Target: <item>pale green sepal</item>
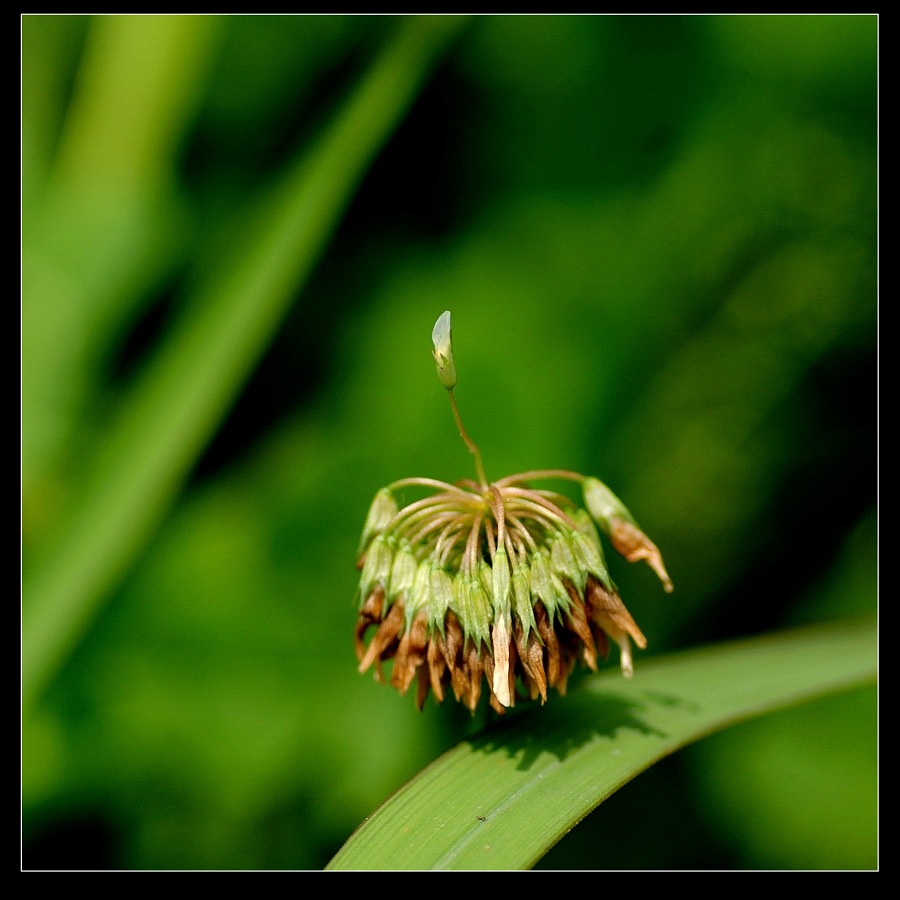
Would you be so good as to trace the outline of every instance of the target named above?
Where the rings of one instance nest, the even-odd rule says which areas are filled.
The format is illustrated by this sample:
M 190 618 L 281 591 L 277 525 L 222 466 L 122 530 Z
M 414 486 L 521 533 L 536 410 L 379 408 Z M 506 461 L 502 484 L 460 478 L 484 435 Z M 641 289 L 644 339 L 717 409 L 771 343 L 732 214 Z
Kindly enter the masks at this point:
M 444 626 L 446 614 L 451 607 L 454 595 L 454 587 L 453 580 L 447 572 L 437 564 L 432 562 L 429 577 L 430 594 L 428 604 L 428 616 L 429 626 L 433 629 L 438 629 L 443 636 Z
M 552 571 L 550 561 L 546 552 L 539 550 L 532 555 L 531 564 L 531 591 L 532 597 L 541 600 L 551 620 L 557 615 L 557 611 L 568 607 L 569 598 L 559 579 Z
M 417 612 L 428 604 L 430 587 L 430 577 L 432 564 L 430 560 L 426 559 L 418 563 L 412 587 L 405 599 L 404 617 L 405 621 L 405 630 L 408 631 Z
M 484 584 L 484 576 L 480 577 L 473 577 L 470 581 L 469 597 L 471 605 L 471 612 L 470 635 L 476 646 L 482 641 L 490 648 L 491 625 L 493 618 L 493 610 L 490 595 Z M 490 577 L 490 567 L 482 561 L 481 567 L 482 571 L 487 570 L 488 577 Z
M 604 483 L 593 477 L 587 477 L 583 483 L 583 491 L 586 506 L 591 515 L 601 528 L 608 536 L 611 532 L 612 522 L 616 519 L 623 519 L 635 525 L 633 517 L 622 502 Z
M 357 554 L 357 557 L 361 556 L 372 539 L 383 531 L 398 512 L 398 506 L 395 499 L 388 489 L 383 488 L 376 493 L 370 506 L 364 525 Z
M 479 576 L 460 574 L 454 581 L 454 609 L 459 619 L 465 639 L 469 639 L 477 646 L 490 635 L 490 603 Z
M 570 543 L 577 563 L 581 570 L 595 577 L 606 589 L 611 591 L 615 589 L 606 566 L 599 542 L 583 531 L 572 531 L 569 536 Z
M 584 589 L 588 575 L 580 566 L 567 533 L 558 530 L 549 540 L 551 551 L 551 570 L 561 579 L 566 579 L 573 584 L 581 594 Z
M 508 615 L 510 610 L 511 579 L 508 558 L 505 548 L 500 546 L 495 555 L 492 566 L 492 601 L 495 618 L 501 615 Z
M 579 530 L 583 532 L 597 548 L 600 554 L 604 565 L 606 565 L 599 532 L 594 521 L 586 510 L 579 508 L 571 515 L 577 525 Z
M 408 542 L 403 541 L 395 553 L 390 573 L 389 596 L 390 601 L 402 593 L 408 600 L 415 580 L 419 564 Z
M 390 586 L 390 576 L 393 559 L 393 551 L 387 539 L 382 534 L 375 537 L 368 548 L 360 579 L 360 604 L 364 603 L 376 585 L 380 583 L 388 597 Z
M 513 609 L 516 616 L 522 624 L 524 636 L 526 641 L 531 630 L 536 628 L 531 599 L 530 573 L 527 567 L 518 564 L 514 564 L 511 578 L 513 603 Z

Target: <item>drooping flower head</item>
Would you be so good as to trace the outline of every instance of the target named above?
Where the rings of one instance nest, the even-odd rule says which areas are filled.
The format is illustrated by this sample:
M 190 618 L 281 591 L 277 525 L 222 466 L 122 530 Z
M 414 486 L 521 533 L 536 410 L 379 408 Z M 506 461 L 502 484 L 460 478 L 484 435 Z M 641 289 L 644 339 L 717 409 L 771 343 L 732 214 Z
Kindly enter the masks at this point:
M 454 393 L 457 377 L 453 359 L 449 311 L 437 320 L 432 336 L 437 373 L 448 394 L 460 435 L 475 458 L 478 481 L 462 480 L 454 484 L 423 477 L 401 479 L 376 493 L 365 522 L 359 549 L 359 609 L 355 634 L 360 673 L 374 666 L 377 679 L 384 680 L 383 663 L 391 661 L 390 683 L 404 694 L 415 680 L 417 704 L 421 709 L 430 691 L 440 703 L 450 693 L 474 712 L 486 685 L 491 706 L 499 712 L 514 705 L 517 696 L 546 701 L 549 687 L 565 694 L 568 676 L 579 661 L 596 671 L 598 656 L 607 657 L 611 641 L 618 646 L 623 675 L 632 676 L 631 641 L 643 650 L 647 641 L 622 602 L 608 571 L 598 528 L 628 561 L 647 560 L 669 592 L 673 588 L 656 546 L 644 535 L 621 500 L 601 481 L 566 470 L 537 470 L 487 482 L 478 448 L 463 427 Z M 586 511 L 562 494 L 531 483 L 565 479 L 581 483 Z M 396 495 L 414 488 L 427 494 L 400 507 Z

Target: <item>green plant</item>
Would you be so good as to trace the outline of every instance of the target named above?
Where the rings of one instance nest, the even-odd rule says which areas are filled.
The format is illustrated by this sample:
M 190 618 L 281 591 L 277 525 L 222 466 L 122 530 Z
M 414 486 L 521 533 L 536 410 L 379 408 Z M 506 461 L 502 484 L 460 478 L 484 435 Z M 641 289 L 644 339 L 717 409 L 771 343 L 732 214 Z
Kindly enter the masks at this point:
M 721 728 L 819 695 L 867 684 L 875 678 L 873 624 L 859 621 L 766 636 L 757 640 L 703 649 L 643 665 L 636 681 L 626 683 L 602 676 L 591 680 L 556 711 L 548 709 L 490 729 L 454 748 L 425 770 L 369 817 L 328 865 L 334 869 L 507 869 L 530 868 L 563 836 L 603 800 L 662 757 Z
M 25 16 L 22 21 L 22 858 L 25 868 L 307 868 L 338 867 L 871 868 L 877 865 L 877 701 L 872 619 L 877 605 L 875 390 L 877 318 L 877 17 L 359 16 Z M 663 597 L 646 569 L 599 558 L 648 642 L 630 678 L 560 668 L 545 706 L 538 669 L 516 685 L 530 700 L 506 708 L 502 677 L 465 704 L 408 703 L 357 674 L 352 645 L 355 535 L 373 493 L 405 471 L 427 471 L 444 486 L 458 476 L 459 446 L 423 372 L 421 337 L 441 309 L 452 309 L 467 338 L 457 350 L 477 481 L 460 503 L 422 508 L 471 528 L 478 513 L 498 537 L 480 447 L 492 473 L 558 465 L 557 473 L 601 472 L 664 551 L 678 592 Z M 568 474 L 540 526 L 509 498 L 522 547 L 580 521 Z M 529 615 L 511 602 L 471 628 L 513 632 Z M 603 581 L 592 540 L 570 582 Z M 608 633 L 589 626 L 579 644 L 588 662 Z M 397 488 L 397 512 L 415 502 L 423 482 Z M 466 550 L 447 532 L 448 561 Z M 490 719 L 490 694 L 505 716 Z
M 623 504 L 601 481 L 572 472 L 549 469 L 487 481 L 480 451 L 463 426 L 454 392 L 457 379 L 448 311 L 435 323 L 433 356 L 463 441 L 474 457 L 478 479 L 449 484 L 428 478 L 405 478 L 377 492 L 362 531 L 356 641 L 360 672 L 390 662 L 390 683 L 403 694 L 417 678 L 417 705 L 421 710 L 430 691 L 442 703 L 447 686 L 475 714 L 485 677 L 491 708 L 503 715 L 519 698 L 546 701 L 548 684 L 563 694 L 577 659 L 596 672 L 598 646 L 605 657 L 610 638 L 620 646 L 622 673 L 632 679 L 631 638 L 643 649 L 647 642 L 620 599 L 605 562 L 593 519 L 627 560 L 646 559 L 669 591 L 673 589 L 658 549 L 640 530 Z M 659 660 L 640 676 L 639 686 L 618 687 L 607 680 L 584 684 L 559 716 L 533 713 L 504 728 L 497 725 L 448 752 L 386 802 L 356 832 L 328 866 L 333 869 L 503 869 L 532 867 L 557 840 L 607 797 L 658 759 L 716 730 L 809 698 L 870 683 L 876 677 L 874 623 L 847 622 Z M 544 478 L 579 482 L 589 515 L 555 492 L 532 490 L 526 483 Z M 394 493 L 410 486 L 438 492 L 399 509 Z M 372 625 L 377 628 L 367 647 L 362 638 Z

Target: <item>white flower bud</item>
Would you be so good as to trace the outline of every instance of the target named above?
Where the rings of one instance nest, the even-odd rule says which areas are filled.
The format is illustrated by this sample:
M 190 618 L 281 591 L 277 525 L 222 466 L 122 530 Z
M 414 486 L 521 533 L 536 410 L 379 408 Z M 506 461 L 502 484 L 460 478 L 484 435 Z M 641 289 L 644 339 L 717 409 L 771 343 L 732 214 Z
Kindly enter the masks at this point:
M 434 346 L 433 355 L 436 365 L 438 376 L 443 386 L 449 390 L 455 388 L 457 377 L 452 352 L 451 311 L 445 311 L 437 320 L 433 328 L 432 337 Z

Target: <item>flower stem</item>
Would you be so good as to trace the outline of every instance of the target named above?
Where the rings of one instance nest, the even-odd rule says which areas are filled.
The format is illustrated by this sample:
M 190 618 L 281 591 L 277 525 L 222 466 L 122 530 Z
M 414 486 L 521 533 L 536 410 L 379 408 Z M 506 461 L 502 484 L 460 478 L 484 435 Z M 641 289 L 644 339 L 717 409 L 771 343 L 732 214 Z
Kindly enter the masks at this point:
M 462 422 L 453 388 L 448 388 L 447 391 L 455 420 L 461 437 L 465 443 L 469 451 L 474 455 L 476 470 L 480 485 L 482 490 L 486 490 L 488 485 L 483 466 L 480 450 L 468 434 Z
M 505 477 L 496 482 L 498 487 L 504 487 L 508 485 L 526 481 L 545 479 L 562 479 L 580 482 L 584 482 L 585 476 L 573 471 L 560 469 L 549 469 L 547 470 L 534 470 Z
M 472 496 L 471 494 L 460 487 L 446 482 L 435 479 L 422 477 L 411 477 L 398 480 L 388 485 L 388 490 L 393 491 L 404 487 L 415 486 L 439 488 L 444 490 L 458 493 L 467 496 Z M 476 494 L 474 499 L 479 499 Z

